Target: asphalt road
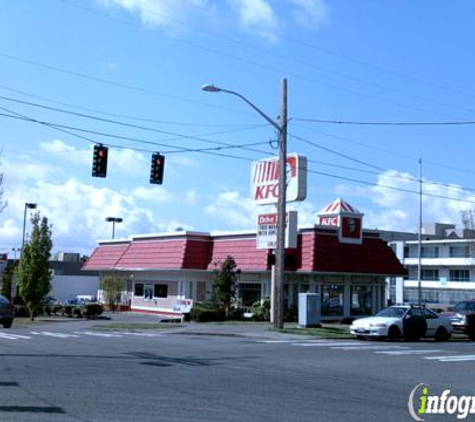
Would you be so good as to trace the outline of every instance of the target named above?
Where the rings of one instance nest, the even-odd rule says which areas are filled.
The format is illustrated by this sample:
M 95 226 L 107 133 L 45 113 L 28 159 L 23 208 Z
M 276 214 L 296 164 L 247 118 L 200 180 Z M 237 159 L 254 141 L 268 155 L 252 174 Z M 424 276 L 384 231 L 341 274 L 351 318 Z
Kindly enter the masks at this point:
M 416 343 L 344 340 L 318 341 L 251 330 L 241 326 L 196 332 L 192 330 L 148 331 L 129 333 L 95 331 L 89 322 L 37 326 L 35 330 L 15 327 L 9 330 L 0 330 L 0 421 L 85 421 L 287 421 L 411 421 L 407 406 L 410 390 L 423 381 L 432 391 L 450 389 L 453 394 L 475 395 L 473 372 L 475 356 L 475 343 L 467 341 L 451 341 L 447 343 L 424 341 Z M 427 415 L 426 420 L 457 420 L 456 416 Z

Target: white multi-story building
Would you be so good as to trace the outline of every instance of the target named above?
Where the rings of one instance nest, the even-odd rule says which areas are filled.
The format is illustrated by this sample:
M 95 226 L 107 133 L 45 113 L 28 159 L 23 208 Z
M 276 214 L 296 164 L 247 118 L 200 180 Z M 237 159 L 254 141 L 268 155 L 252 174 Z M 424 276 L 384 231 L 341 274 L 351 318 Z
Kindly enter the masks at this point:
M 444 306 L 452 305 L 461 300 L 475 299 L 475 234 L 472 230 L 456 229 L 455 225 L 437 223 L 423 224 L 420 259 L 422 303 Z M 390 278 L 387 293 L 387 299 L 394 303 L 417 303 L 419 298 L 418 288 L 419 284 L 419 241 L 414 239 L 414 233 L 411 239 L 388 241 L 391 246 L 408 273 L 407 277 Z

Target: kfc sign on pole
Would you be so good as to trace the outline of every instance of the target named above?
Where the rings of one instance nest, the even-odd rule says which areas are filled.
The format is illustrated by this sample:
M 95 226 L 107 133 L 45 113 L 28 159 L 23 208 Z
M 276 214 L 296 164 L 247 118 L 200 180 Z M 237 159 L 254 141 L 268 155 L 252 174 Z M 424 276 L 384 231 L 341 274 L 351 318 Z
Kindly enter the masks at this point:
M 277 213 L 258 214 L 258 225 L 256 241 L 256 249 L 276 249 L 277 229 Z M 286 225 L 285 248 L 297 248 L 297 211 L 288 211 L 286 214 Z
M 278 200 L 279 178 L 280 165 L 278 157 L 274 157 L 257 161 L 251 163 L 251 197 L 258 205 L 276 204 Z M 287 202 L 300 201 L 306 199 L 307 187 L 307 160 L 305 156 L 300 156 L 296 154 L 288 154 L 286 166 L 286 183 L 287 187 L 286 196 Z

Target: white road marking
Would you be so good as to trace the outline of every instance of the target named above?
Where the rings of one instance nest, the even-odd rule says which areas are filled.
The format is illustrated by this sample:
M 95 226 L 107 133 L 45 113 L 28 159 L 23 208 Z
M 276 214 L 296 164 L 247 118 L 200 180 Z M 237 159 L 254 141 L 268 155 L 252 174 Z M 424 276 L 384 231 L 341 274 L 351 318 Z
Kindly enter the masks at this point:
M 161 337 L 164 335 L 162 334 L 147 333 L 137 332 L 126 332 L 128 331 L 122 332 L 117 332 L 113 331 L 115 332 L 111 332 L 111 334 L 123 335 L 127 335 L 145 337 Z
M 79 335 L 74 334 L 64 333 L 50 332 L 44 331 L 39 333 L 41 335 L 52 337 L 61 338 L 79 338 Z
M 469 361 L 474 361 L 475 359 L 475 355 L 454 355 L 450 356 L 435 356 L 427 357 L 424 359 L 431 360 L 436 360 L 442 362 L 448 362 Z
M 443 353 L 443 350 L 420 350 L 409 349 L 411 350 L 395 351 L 379 351 L 373 352 L 377 354 L 397 355 L 401 355 L 420 354 Z
M 352 342 L 345 342 L 342 341 L 338 342 L 319 342 L 311 343 L 309 342 L 305 343 L 301 342 L 295 343 L 291 343 L 292 346 L 309 347 L 322 347 L 343 346 L 351 346 L 355 347 L 356 345 L 354 341 Z
M 29 336 L 20 335 L 16 334 L 12 334 L 0 333 L 0 338 L 8 339 L 10 340 L 27 339 L 31 339 L 31 337 Z
M 402 346 L 397 346 L 383 345 L 377 346 L 379 345 L 369 346 L 362 345 L 358 346 L 345 346 L 331 347 L 331 349 L 338 350 L 377 350 L 392 349 L 396 349 L 400 350 L 404 349 L 408 349 L 408 347 Z
M 82 335 L 86 335 L 100 337 L 104 337 L 108 338 L 115 337 L 122 337 L 122 335 L 121 334 L 105 333 L 93 332 L 86 331 L 82 332 L 74 332 L 74 334 Z

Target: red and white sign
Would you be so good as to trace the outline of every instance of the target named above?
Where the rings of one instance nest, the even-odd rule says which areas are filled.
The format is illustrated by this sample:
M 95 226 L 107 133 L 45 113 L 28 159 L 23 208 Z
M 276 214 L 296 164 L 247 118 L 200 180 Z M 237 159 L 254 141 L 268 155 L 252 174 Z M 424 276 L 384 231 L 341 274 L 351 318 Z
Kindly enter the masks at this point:
M 339 237 L 340 242 L 345 243 L 362 243 L 362 222 L 361 218 L 349 216 L 341 216 L 341 223 Z
M 256 249 L 275 249 L 277 241 L 277 213 L 258 214 L 258 224 L 256 240 Z M 285 248 L 297 248 L 297 211 L 288 211 L 286 215 Z
M 279 192 L 278 180 L 279 180 L 280 165 L 278 157 L 274 157 L 257 161 L 251 163 L 251 197 L 256 203 L 261 205 L 277 203 Z M 307 160 L 305 156 L 300 156 L 296 154 L 287 154 L 286 179 L 287 188 L 286 193 L 286 202 L 301 201 L 306 198 L 307 190 Z
M 322 217 L 318 217 L 317 222 L 317 224 L 327 226 L 338 227 L 339 225 L 339 216 L 326 216 Z

